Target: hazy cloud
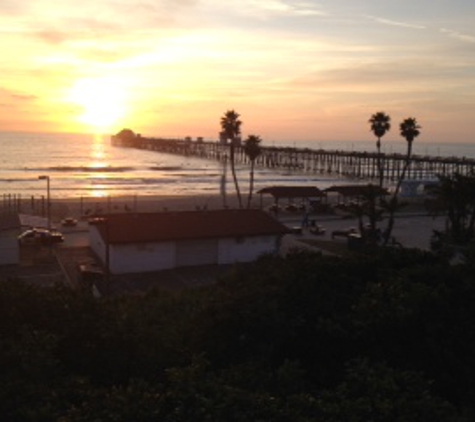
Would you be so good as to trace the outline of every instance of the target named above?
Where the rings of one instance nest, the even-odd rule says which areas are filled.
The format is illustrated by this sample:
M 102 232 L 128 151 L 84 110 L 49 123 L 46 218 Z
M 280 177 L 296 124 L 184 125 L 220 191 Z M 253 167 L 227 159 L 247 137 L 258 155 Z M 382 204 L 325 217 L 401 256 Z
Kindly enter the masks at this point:
M 21 13 L 24 9 L 23 5 L 21 1 L 13 0 L 0 0 L 0 9 L 3 15 L 4 14 L 11 14 L 15 15 Z
M 49 43 L 55 44 L 59 44 L 67 40 L 71 37 L 71 33 L 70 32 L 66 32 L 55 30 L 42 30 L 37 32 L 36 33 L 35 31 L 33 35 L 38 38 Z
M 419 25 L 405 22 L 401 22 L 383 18 L 370 15 L 363 15 L 364 17 L 372 20 L 378 23 L 391 26 L 396 26 L 414 29 L 424 29 L 427 27 Z
M 475 43 L 475 36 L 468 35 L 455 31 L 443 28 L 439 30 L 441 31 L 441 32 L 448 35 L 449 37 L 457 39 L 461 41 L 472 43 Z
M 12 97 L 17 100 L 26 101 L 32 101 L 37 99 L 38 97 L 34 95 L 24 94 L 11 94 Z
M 130 53 L 128 50 L 120 50 L 109 48 L 88 48 L 83 51 L 78 53 L 81 59 L 90 61 L 108 63 L 119 62 L 117 61 L 123 60 L 129 57 Z
M 0 87 L 0 94 L 6 98 L 9 98 L 17 101 L 28 102 L 32 101 L 37 99 L 38 97 L 34 95 L 21 93 L 13 91 L 9 89 L 2 87 Z
M 272 0 L 244 0 L 237 3 L 239 12 L 251 15 L 255 17 L 267 18 L 271 16 L 326 16 L 327 14 L 319 5 L 313 2 L 307 1 Z
M 329 69 L 308 74 L 290 81 L 292 86 L 330 90 L 354 90 L 364 89 L 368 91 L 377 87 L 384 92 L 393 89 L 402 90 L 404 86 L 410 85 L 414 89 L 424 89 L 438 85 L 442 87 L 448 85 L 441 80 L 457 80 L 459 84 L 465 79 L 471 80 L 471 76 L 464 76 L 463 68 L 444 65 L 437 66 L 432 62 L 428 62 L 424 60 L 407 60 L 403 62 L 369 63 L 365 65 L 348 66 L 344 68 Z
M 129 28 L 150 27 L 154 26 L 167 27 L 173 25 L 177 25 L 179 21 L 190 13 L 195 11 L 196 6 L 200 3 L 198 0 L 158 0 L 153 1 L 142 1 L 138 3 L 127 1 L 119 1 L 111 2 L 110 10 L 115 16 L 122 17 L 123 21 Z
M 68 41 L 83 40 L 95 40 L 102 39 L 111 36 L 115 36 L 126 30 L 117 24 L 106 21 L 102 21 L 90 18 L 80 18 L 78 19 L 71 19 L 63 22 L 62 29 L 58 29 L 55 27 L 49 27 L 45 24 L 43 29 L 30 28 L 30 35 L 48 43 L 55 44 L 60 44 Z

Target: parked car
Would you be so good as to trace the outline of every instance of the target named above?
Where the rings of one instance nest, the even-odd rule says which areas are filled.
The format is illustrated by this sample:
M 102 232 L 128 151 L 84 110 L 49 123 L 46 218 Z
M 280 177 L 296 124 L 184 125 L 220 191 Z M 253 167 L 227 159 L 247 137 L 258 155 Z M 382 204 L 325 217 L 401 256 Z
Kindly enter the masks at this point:
M 21 245 L 50 245 L 63 242 L 64 238 L 63 234 L 56 230 L 51 230 L 39 228 L 34 228 L 27 230 L 18 236 L 18 240 Z
M 78 221 L 78 220 L 72 217 L 65 217 L 61 222 L 62 226 L 67 227 L 73 227 L 77 225 Z

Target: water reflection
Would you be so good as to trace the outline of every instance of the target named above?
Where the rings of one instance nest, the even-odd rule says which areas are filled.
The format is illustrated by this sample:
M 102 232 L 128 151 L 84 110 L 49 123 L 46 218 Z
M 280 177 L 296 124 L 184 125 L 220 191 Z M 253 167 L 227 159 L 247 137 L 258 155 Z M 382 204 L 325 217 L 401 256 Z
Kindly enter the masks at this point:
M 108 194 L 106 185 L 94 185 L 92 189 L 91 190 L 91 196 L 95 198 L 104 198 L 109 195 Z
M 99 134 L 95 134 L 92 141 L 91 145 L 90 160 L 89 167 L 97 169 L 105 168 L 109 166 L 105 145 L 104 135 Z M 100 198 L 108 196 L 106 184 L 97 183 L 97 182 L 92 184 L 91 197 Z M 94 178 L 96 181 L 100 179 L 107 180 L 111 175 L 107 172 L 94 172 Z
M 107 166 L 106 160 L 107 156 L 106 154 L 104 140 L 103 135 L 95 134 L 91 146 L 91 164 L 90 162 L 91 167 L 96 167 L 98 168 Z

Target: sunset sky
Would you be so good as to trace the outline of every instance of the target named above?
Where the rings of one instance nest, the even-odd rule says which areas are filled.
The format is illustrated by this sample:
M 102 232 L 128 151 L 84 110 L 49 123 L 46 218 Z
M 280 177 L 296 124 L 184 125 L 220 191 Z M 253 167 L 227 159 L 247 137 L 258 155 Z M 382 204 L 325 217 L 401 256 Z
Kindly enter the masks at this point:
M 0 0 L 0 130 L 90 132 L 99 131 L 114 133 L 125 127 L 150 136 L 200 136 L 217 139 L 220 118 L 227 109 L 234 109 L 241 114 L 243 135 L 256 134 L 267 140 L 371 140 L 367 119 L 376 111 L 384 111 L 392 117 L 393 128 L 386 138 L 399 139 L 397 124 L 406 117 L 416 117 L 423 129 L 421 139 L 427 142 L 475 142 L 475 0 L 332 0 L 310 1 L 270 0 L 81 0 Z

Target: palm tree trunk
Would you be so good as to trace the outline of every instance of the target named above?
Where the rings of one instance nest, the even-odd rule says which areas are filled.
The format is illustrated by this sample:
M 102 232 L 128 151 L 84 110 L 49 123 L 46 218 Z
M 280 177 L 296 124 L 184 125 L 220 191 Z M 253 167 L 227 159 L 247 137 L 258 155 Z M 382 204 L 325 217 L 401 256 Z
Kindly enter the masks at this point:
M 242 208 L 242 200 L 238 182 L 235 166 L 235 150 L 234 139 L 231 140 L 230 153 L 230 157 L 231 169 L 234 183 L 237 195 L 238 200 L 239 208 Z
M 381 160 L 381 142 L 380 137 L 378 137 L 377 146 L 377 155 L 378 155 L 377 159 L 378 175 L 379 187 L 382 188 L 383 186 L 383 170 Z
M 251 160 L 250 182 L 249 192 L 247 204 L 247 208 L 250 209 L 252 198 L 253 193 L 254 177 L 254 160 Z
M 412 152 L 412 143 L 408 143 L 408 150 L 406 156 L 406 158 L 403 170 L 397 182 L 396 188 L 394 192 L 394 195 L 398 195 L 399 192 L 403 181 L 404 181 L 405 175 L 410 164 L 410 159 Z
M 395 189 L 391 198 L 391 202 L 389 208 L 389 213 L 388 224 L 383 236 L 383 244 L 387 245 L 391 236 L 392 232 L 394 226 L 395 214 L 397 207 L 397 197 L 399 193 L 402 183 L 404 180 L 406 172 L 410 164 L 410 160 L 412 152 L 412 143 L 408 141 L 408 148 L 404 165 L 402 172 L 398 179 Z

